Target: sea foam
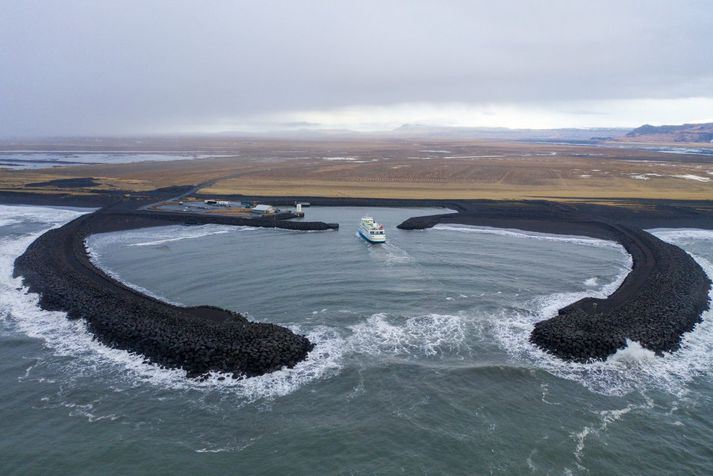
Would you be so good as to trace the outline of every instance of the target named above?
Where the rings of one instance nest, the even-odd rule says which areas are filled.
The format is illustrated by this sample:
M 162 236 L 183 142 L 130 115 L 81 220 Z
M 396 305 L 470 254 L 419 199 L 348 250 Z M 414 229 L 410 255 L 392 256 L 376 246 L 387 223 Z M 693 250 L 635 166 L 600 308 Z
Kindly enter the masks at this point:
M 187 379 L 185 371 L 174 369 L 167 369 L 145 362 L 143 356 L 106 346 L 95 340 L 83 320 L 68 320 L 65 312 L 44 310 L 39 307 L 39 295 L 28 292 L 21 279 L 12 277 L 14 261 L 38 237 L 47 230 L 80 216 L 81 212 L 40 207 L 10 207 L 0 206 L 0 218 L 18 220 L 23 223 L 34 223 L 44 225 L 43 230 L 16 236 L 7 236 L 0 239 L 0 309 L 0 315 L 6 327 L 12 332 L 18 332 L 41 340 L 46 348 L 57 358 L 69 357 L 63 364 L 69 372 L 75 375 L 89 375 L 129 380 L 132 385 L 146 383 L 176 390 L 211 390 L 226 391 L 238 396 L 243 403 L 285 395 L 294 391 L 309 382 L 323 377 L 339 370 L 344 346 L 342 340 L 332 329 L 322 327 L 309 330 L 306 335 L 315 345 L 308 358 L 291 369 L 284 369 L 258 377 L 239 380 L 217 373 L 212 373 L 204 380 Z
M 104 346 L 96 341 L 81 320 L 69 321 L 64 312 L 47 312 L 38 307 L 38 295 L 26 291 L 20 279 L 12 278 L 13 262 L 43 231 L 11 236 L 0 239 L 0 314 L 7 327 L 41 340 L 53 355 L 71 357 L 62 364 L 72 373 L 130 380 L 133 385 L 150 384 L 172 389 L 222 391 L 236 396 L 241 403 L 287 395 L 315 381 L 337 375 L 344 367 L 352 355 L 392 355 L 410 359 L 437 358 L 455 355 L 468 359 L 484 340 L 494 340 L 509 357 L 512 364 L 530 366 L 579 383 L 595 392 L 611 395 L 622 395 L 641 388 L 656 387 L 677 395 L 685 392 L 686 384 L 696 377 L 708 374 L 713 366 L 713 311 L 705 311 L 703 320 L 694 331 L 685 335 L 680 351 L 652 359 L 650 353 L 633 342 L 606 361 L 582 364 L 564 362 L 543 352 L 529 343 L 529 336 L 535 322 L 551 317 L 560 308 L 586 296 L 605 297 L 616 290 L 630 270 L 631 260 L 625 252 L 620 264 L 621 272 L 610 282 L 594 289 L 594 282 L 588 282 L 590 289 L 575 293 L 556 293 L 538 298 L 484 317 L 467 310 L 454 314 L 427 313 L 415 316 L 401 316 L 384 313 L 373 314 L 360 323 L 341 329 L 329 326 L 305 327 L 291 326 L 293 331 L 305 334 L 316 345 L 308 358 L 291 369 L 285 369 L 255 378 L 236 380 L 214 372 L 204 381 L 186 379 L 184 371 L 165 369 L 145 362 L 142 356 Z M 0 220 L 41 224 L 45 230 L 77 217 L 81 212 L 38 207 L 0 207 Z M 461 228 L 448 226 L 439 228 L 465 232 L 505 234 L 520 238 L 570 242 L 591 246 L 620 246 L 602 240 L 535 234 L 510 230 Z M 713 239 L 713 232 L 700 230 L 665 230 L 654 232 L 662 239 L 676 243 Z M 713 277 L 713 265 L 704 258 L 694 256 L 708 274 Z M 194 237 L 223 230 L 195 227 Z M 146 239 L 146 234 L 136 234 L 131 243 L 144 243 L 161 239 Z
M 684 334 L 680 350 L 658 357 L 635 342 L 629 342 L 626 348 L 620 350 L 605 361 L 586 363 L 565 362 L 541 350 L 529 342 L 529 336 L 536 322 L 552 317 L 559 309 L 586 296 L 602 298 L 616 290 L 626 276 L 625 271 L 613 281 L 594 292 L 558 293 L 536 299 L 530 303 L 535 311 L 503 311 L 502 315 L 492 320 L 493 331 L 503 349 L 507 351 L 516 362 L 525 362 L 559 377 L 578 382 L 592 391 L 607 395 L 622 395 L 651 388 L 662 390 L 676 397 L 681 397 L 688 392 L 688 385 L 695 379 L 709 374 L 713 368 L 713 309 L 703 312 L 702 320 L 693 331 Z M 693 229 L 655 230 L 654 234 L 663 240 L 676 244 L 689 243 L 693 240 L 713 240 L 713 232 Z M 693 258 L 699 263 L 709 277 L 713 278 L 713 264 L 705 258 L 691 254 Z M 708 295 L 713 299 L 713 288 Z
M 467 339 L 466 327 L 468 319 L 462 315 L 436 314 L 432 313 L 406 318 L 399 316 L 391 316 L 386 313 L 377 313 L 370 316 L 366 321 L 350 327 L 353 333 L 346 341 L 350 352 L 374 355 L 388 354 L 393 355 L 431 357 L 448 352 L 458 351 L 466 347 Z

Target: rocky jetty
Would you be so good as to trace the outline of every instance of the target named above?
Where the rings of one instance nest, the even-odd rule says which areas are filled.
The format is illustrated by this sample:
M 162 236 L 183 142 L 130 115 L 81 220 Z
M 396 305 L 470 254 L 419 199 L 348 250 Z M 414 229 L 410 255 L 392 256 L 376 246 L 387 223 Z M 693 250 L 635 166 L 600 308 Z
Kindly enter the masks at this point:
M 141 294 L 109 277 L 90 262 L 83 241 L 93 233 L 184 223 L 195 224 L 214 223 L 307 230 L 326 230 L 336 228 L 336 224 L 256 218 L 160 213 L 138 210 L 147 198 L 106 197 L 111 205 L 41 236 L 15 262 L 15 274 L 23 277 L 30 290 L 41 294 L 41 304 L 45 309 L 66 311 L 71 319 L 84 318 L 97 339 L 109 345 L 142 354 L 150 361 L 171 368 L 183 368 L 193 377 L 212 371 L 228 372 L 238 376 L 254 376 L 294 365 L 305 358 L 313 346 L 306 338 L 276 325 L 249 322 L 239 314 L 209 306 L 191 307 L 174 306 Z M 666 226 L 713 228 L 713 217 L 705 202 L 695 207 L 685 207 L 675 202 L 645 203 L 633 208 L 538 201 L 495 201 L 481 200 L 436 202 L 357 199 L 311 199 L 323 205 L 396 206 L 446 206 L 459 212 L 411 218 L 398 226 L 402 229 L 424 229 L 443 222 L 595 237 L 620 242 L 633 257 L 633 268 L 619 289 L 606 299 L 587 298 L 561 309 L 556 317 L 537 323 L 531 335 L 533 344 L 563 359 L 582 362 L 606 358 L 632 340 L 659 354 L 679 348 L 683 335 L 694 328 L 709 305 L 710 280 L 698 264 L 680 248 L 664 243 L 640 228 Z M 28 198 L 0 194 L 0 198 L 14 202 Z M 151 197 L 177 193 L 179 190 L 158 190 Z M 62 197 L 53 199 L 64 205 L 71 198 Z M 41 203 L 45 203 L 47 197 L 32 195 Z
M 450 223 L 520 229 L 529 231 L 587 236 L 615 241 L 621 244 L 632 256 L 633 268 L 617 291 L 605 299 L 586 298 L 561 309 L 556 317 L 536 323 L 530 337 L 531 342 L 547 352 L 569 361 L 585 362 L 605 359 L 627 345 L 627 340 L 634 341 L 659 355 L 679 349 L 684 334 L 692 330 L 701 321 L 703 312 L 709 308 L 709 292 L 712 282 L 697 262 L 682 249 L 667 243 L 640 229 L 613 223 L 607 219 L 600 221 L 591 220 L 592 215 L 584 216 L 575 208 L 562 205 L 558 208 L 543 203 L 495 203 L 491 206 L 485 202 L 473 203 L 461 213 L 410 218 L 398 226 L 402 229 L 423 229 L 432 227 L 439 223 Z M 700 223 L 710 228 L 711 220 Z
M 93 335 L 104 344 L 144 355 L 147 361 L 169 368 L 184 368 L 190 377 L 199 377 L 212 371 L 225 372 L 238 377 L 256 376 L 287 367 L 292 367 L 305 358 L 313 346 L 306 337 L 295 334 L 287 328 L 267 323 L 255 323 L 234 312 L 209 306 L 189 307 L 174 306 L 142 294 L 114 280 L 92 264 L 85 248 L 85 240 L 90 234 L 117 230 L 174 224 L 179 218 L 136 213 L 115 213 L 99 211 L 79 218 L 60 228 L 49 231 L 37 239 L 15 262 L 15 276 L 21 276 L 30 290 L 40 295 L 40 304 L 44 309 L 66 311 L 70 319 L 84 319 Z M 328 224 L 300 222 L 299 229 L 329 229 Z M 254 221 L 254 225 L 267 226 L 271 224 Z
M 586 298 L 559 310 L 557 317 L 536 323 L 529 340 L 544 350 L 566 360 L 582 362 L 593 360 L 603 360 L 628 344 L 627 340 L 638 342 L 642 347 L 654 351 L 657 355 L 677 350 L 685 333 L 690 332 L 701 319 L 702 313 L 709 308 L 709 291 L 711 282 L 704 271 L 692 257 L 678 247 L 664 242 L 644 231 L 619 227 L 620 241 L 632 255 L 634 265 L 632 271 L 619 289 L 606 299 Z

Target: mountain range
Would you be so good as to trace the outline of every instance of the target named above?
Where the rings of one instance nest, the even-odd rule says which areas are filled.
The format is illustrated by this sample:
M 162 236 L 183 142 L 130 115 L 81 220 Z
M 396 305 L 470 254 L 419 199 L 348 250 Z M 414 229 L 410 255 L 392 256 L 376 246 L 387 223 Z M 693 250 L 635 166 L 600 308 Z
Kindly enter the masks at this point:
M 713 123 L 704 123 L 700 124 L 666 125 L 659 126 L 644 125 L 631 131 L 619 139 L 623 141 L 650 142 L 664 142 L 709 143 L 713 142 Z

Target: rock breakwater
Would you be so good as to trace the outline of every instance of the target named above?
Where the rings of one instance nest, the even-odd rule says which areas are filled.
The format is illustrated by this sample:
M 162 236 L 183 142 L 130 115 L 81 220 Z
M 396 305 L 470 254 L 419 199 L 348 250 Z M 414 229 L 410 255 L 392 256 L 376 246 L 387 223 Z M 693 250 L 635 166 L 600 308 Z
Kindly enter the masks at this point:
M 659 355 L 679 349 L 684 334 L 691 331 L 701 321 L 703 312 L 709 308 L 709 293 L 711 281 L 698 263 L 682 249 L 667 243 L 640 229 L 604 221 L 586 220 L 569 212 L 558 216 L 556 208 L 548 208 L 546 213 L 537 213 L 537 208 L 512 207 L 518 213 L 509 213 L 510 209 L 505 207 L 485 213 L 462 212 L 458 214 L 412 217 L 398 226 L 402 229 L 423 229 L 432 227 L 439 223 L 450 223 L 520 229 L 529 231 L 587 236 L 615 241 L 621 244 L 632 256 L 633 268 L 620 287 L 606 299 L 585 298 L 562 309 L 553 318 L 536 323 L 530 337 L 531 342 L 547 352 L 565 360 L 581 362 L 605 359 L 627 345 L 627 340 L 634 341 Z
M 638 342 L 643 348 L 653 351 L 658 355 L 677 350 L 685 333 L 692 331 L 709 305 L 708 293 L 712 282 L 695 260 L 680 248 L 664 242 L 644 231 L 617 227 L 621 242 L 634 257 L 634 268 L 620 288 L 606 299 L 586 298 L 559 310 L 557 316 L 537 323 L 530 336 L 531 342 L 548 352 L 566 360 L 582 362 L 605 359 L 627 345 L 627 340 Z
M 93 335 L 104 344 L 143 355 L 147 361 L 170 368 L 183 368 L 190 377 L 198 377 L 209 372 L 224 372 L 237 377 L 256 376 L 295 365 L 306 358 L 314 345 L 306 338 L 278 325 L 251 322 L 238 313 L 210 306 L 186 307 L 171 305 L 140 293 L 118 282 L 94 266 L 87 255 L 85 240 L 90 234 L 128 229 L 175 224 L 180 218 L 137 213 L 115 213 L 99 211 L 79 218 L 57 229 L 51 230 L 40 237 L 16 260 L 14 274 L 21 277 L 29 290 L 40 294 L 40 304 L 44 309 L 65 311 L 70 319 L 84 319 Z M 329 229 L 328 224 L 300 222 L 293 229 Z M 255 220 L 250 224 L 265 226 L 272 225 Z

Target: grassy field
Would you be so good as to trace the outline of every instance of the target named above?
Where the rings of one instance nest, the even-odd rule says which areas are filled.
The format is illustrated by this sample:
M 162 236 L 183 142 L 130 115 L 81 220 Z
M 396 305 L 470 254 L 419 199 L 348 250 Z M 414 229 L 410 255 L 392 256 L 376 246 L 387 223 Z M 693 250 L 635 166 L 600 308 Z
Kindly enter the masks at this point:
M 211 151 L 228 157 L 185 161 L 76 166 L 35 171 L 0 171 L 0 189 L 53 193 L 68 191 L 82 193 L 104 190 L 141 191 L 170 186 L 207 183 L 201 192 L 207 194 L 242 194 L 249 195 L 455 199 L 460 198 L 525 199 L 559 199 L 655 198 L 687 200 L 713 200 L 713 157 L 657 153 L 651 151 L 601 147 L 478 141 L 318 141 L 274 141 L 234 142 L 224 149 Z M 30 183 L 77 177 L 94 177 L 99 185 L 83 188 L 27 187 Z

